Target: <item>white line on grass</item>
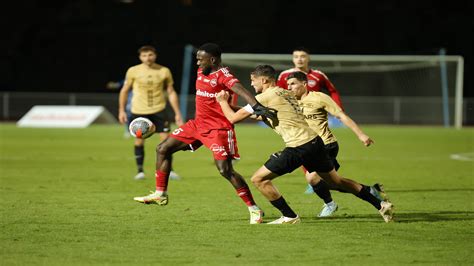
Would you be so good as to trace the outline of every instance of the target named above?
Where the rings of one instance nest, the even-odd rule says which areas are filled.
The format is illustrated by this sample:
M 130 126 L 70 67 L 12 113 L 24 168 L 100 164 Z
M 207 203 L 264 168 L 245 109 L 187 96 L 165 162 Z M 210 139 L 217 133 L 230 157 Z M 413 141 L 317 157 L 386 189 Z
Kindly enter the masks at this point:
M 470 152 L 472 153 L 466 153 L 452 154 L 451 153 L 450 158 L 454 160 L 467 161 L 474 161 L 474 152 Z

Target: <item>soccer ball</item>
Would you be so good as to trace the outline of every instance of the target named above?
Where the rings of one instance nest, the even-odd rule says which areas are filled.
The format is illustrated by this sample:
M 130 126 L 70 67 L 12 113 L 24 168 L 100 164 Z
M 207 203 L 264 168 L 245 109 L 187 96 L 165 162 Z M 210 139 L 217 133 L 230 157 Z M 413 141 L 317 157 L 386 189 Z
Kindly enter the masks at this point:
M 144 117 L 138 117 L 131 121 L 129 127 L 130 134 L 136 138 L 143 139 L 145 139 L 151 136 L 155 131 L 155 127 L 153 123 L 148 119 Z

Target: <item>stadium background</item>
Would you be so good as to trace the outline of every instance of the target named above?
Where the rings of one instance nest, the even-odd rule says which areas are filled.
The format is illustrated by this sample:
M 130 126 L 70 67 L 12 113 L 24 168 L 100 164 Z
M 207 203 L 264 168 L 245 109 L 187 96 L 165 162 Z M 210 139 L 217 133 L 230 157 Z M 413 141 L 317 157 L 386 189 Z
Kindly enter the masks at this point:
M 131 199 L 155 187 L 153 176 L 137 183 L 132 179 L 135 169 L 131 139 L 124 139 L 122 125 L 93 125 L 85 129 L 19 128 L 13 123 L 0 123 L 0 265 L 7 265 L 323 265 L 409 265 L 474 265 L 474 248 L 473 126 L 459 130 L 437 126 L 395 126 L 359 124 L 377 143 L 366 150 L 348 128 L 334 128 L 341 148 L 338 158 L 343 163 L 342 174 L 368 184 L 382 182 L 396 206 L 396 223 L 385 224 L 373 208 L 347 194 L 332 193 L 340 207 L 335 217 L 328 220 L 316 218 L 322 203 L 315 196 L 304 194 L 306 186 L 299 170 L 278 180 L 278 186 L 304 220 L 300 225 L 293 227 L 248 226 L 248 213 L 232 189 L 215 170 L 209 150 L 201 149 L 195 153 L 181 152 L 174 157 L 174 168 L 184 179 L 172 183 L 172 202 L 165 208 L 137 204 Z M 75 103 L 91 102 L 101 106 L 107 98 L 117 103 L 117 90 L 106 90 L 107 82 L 120 80 L 129 66 L 137 63 L 136 48 L 149 42 L 159 48 L 159 62 L 172 68 L 179 91 L 184 47 L 187 43 L 197 46 L 206 41 L 219 42 L 226 52 L 273 53 L 290 53 L 293 46 L 304 45 L 317 54 L 405 54 L 436 55 L 443 46 L 449 55 L 463 55 L 466 63 L 464 89 L 464 97 L 474 97 L 472 78 L 472 54 L 473 4 L 467 1 L 450 1 L 439 4 L 429 1 L 229 1 L 178 0 L 172 1 L 109 0 L 42 1 L 5 1 L 0 18 L 3 36 L 0 46 L 0 94 L 21 95 L 36 93 L 29 104 L 43 103 L 64 104 L 57 96 L 79 95 Z M 237 126 L 241 157 L 237 169 L 247 180 L 266 159 L 283 145 L 279 137 L 267 128 L 248 124 Z M 252 187 L 255 198 L 266 212 L 266 222 L 278 218 L 280 213 Z M 147 140 L 146 171 L 153 174 L 155 148 L 160 139 L 156 136 Z M 11 97 L 11 108 L 20 109 L 20 99 Z M 352 88 L 340 88 L 343 102 Z M 295 33 L 308 39 L 292 38 Z M 0 98 L 0 111 L 4 98 Z
M 121 79 L 129 66 L 137 63 L 136 53 L 137 47 L 149 43 L 157 46 L 159 51 L 159 61 L 172 69 L 176 80 L 180 80 L 184 45 L 189 43 L 196 46 L 207 41 L 220 43 L 225 52 L 272 53 L 290 53 L 292 48 L 303 44 L 316 54 L 437 54 L 440 48 L 445 48 L 448 54 L 464 56 L 466 62 L 464 92 L 466 96 L 473 97 L 472 82 L 469 78 L 472 74 L 472 41 L 468 37 L 473 31 L 474 4 L 470 1 L 452 1 L 437 3 L 430 1 L 304 1 L 217 1 L 187 0 L 165 1 L 128 0 L 104 1 L 79 0 L 75 1 L 9 1 L 9 7 L 3 7 L 2 24 L 4 35 L 0 50 L 2 61 L 0 87 L 1 91 L 62 91 L 103 92 L 108 81 Z

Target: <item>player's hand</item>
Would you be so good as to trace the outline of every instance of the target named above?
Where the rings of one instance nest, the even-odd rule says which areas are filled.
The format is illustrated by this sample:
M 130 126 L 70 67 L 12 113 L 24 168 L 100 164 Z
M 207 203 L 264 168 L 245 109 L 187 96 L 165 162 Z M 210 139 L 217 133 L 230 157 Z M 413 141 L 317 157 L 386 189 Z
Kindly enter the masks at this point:
M 359 140 L 367 147 L 371 145 L 372 144 L 374 144 L 374 141 L 368 136 L 364 134 L 360 136 L 359 135 Z
M 254 112 L 253 114 L 258 118 L 261 117 L 262 121 L 268 126 L 273 129 L 277 127 L 279 124 L 279 120 L 277 114 L 278 111 L 275 109 L 266 107 L 257 102 L 252 108 Z
M 180 114 L 175 114 L 175 122 L 178 127 L 184 124 L 182 118 Z
M 254 114 L 258 117 L 258 116 L 262 116 L 267 118 L 271 120 L 276 120 L 277 118 L 277 113 L 278 111 L 272 108 L 269 108 L 264 106 L 257 102 L 252 108 L 254 110 Z
M 230 96 L 228 92 L 224 90 L 220 91 L 220 92 L 216 94 L 216 100 L 219 102 L 227 101 L 225 102 L 227 102 Z
M 127 121 L 127 116 L 126 112 L 122 111 L 119 111 L 119 116 L 118 114 L 119 121 L 121 124 L 125 124 Z

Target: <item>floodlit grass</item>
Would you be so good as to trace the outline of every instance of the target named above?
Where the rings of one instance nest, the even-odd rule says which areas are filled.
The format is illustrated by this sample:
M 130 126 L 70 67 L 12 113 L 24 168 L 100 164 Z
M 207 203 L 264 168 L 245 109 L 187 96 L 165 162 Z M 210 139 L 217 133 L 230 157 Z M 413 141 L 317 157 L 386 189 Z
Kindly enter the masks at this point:
M 157 135 L 149 139 L 146 148 L 146 180 L 136 182 L 132 177 L 135 173 L 132 140 L 123 138 L 123 126 L 95 126 L 85 129 L 42 129 L 18 128 L 11 124 L 0 124 L 0 265 L 82 265 L 86 264 L 171 265 L 191 264 L 208 265 L 320 265 L 347 264 L 360 265 L 405 264 L 474 265 L 474 200 L 473 196 L 474 186 L 474 129 L 457 130 L 434 127 L 398 127 L 364 126 L 365 130 L 377 143 L 366 149 L 348 129 L 335 129 L 340 145 L 340 174 L 367 184 L 382 182 L 396 207 L 396 222 L 386 225 L 373 207 L 351 195 L 334 192 L 333 197 L 341 207 L 334 217 L 327 219 L 315 218 L 323 203 L 314 195 L 303 194 L 306 188 L 301 170 L 276 179 L 275 183 L 293 208 L 302 218 L 302 224 L 288 226 L 270 225 L 249 225 L 247 209 L 228 182 L 218 174 L 209 151 L 203 148 L 194 153 L 180 152 L 174 156 L 174 168 L 184 179 L 169 182 L 170 202 L 168 206 L 142 205 L 131 200 L 135 196 L 144 195 L 154 188 L 154 147 L 158 142 Z M 258 203 L 266 211 L 266 222 L 279 217 L 278 213 L 249 182 L 250 175 L 264 163 L 271 153 L 283 147 L 281 139 L 269 129 L 253 125 L 237 126 L 238 143 L 242 159 L 235 167 L 247 180 Z M 462 154 L 463 161 L 450 159 L 451 154 Z

